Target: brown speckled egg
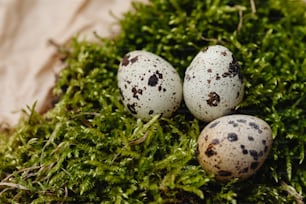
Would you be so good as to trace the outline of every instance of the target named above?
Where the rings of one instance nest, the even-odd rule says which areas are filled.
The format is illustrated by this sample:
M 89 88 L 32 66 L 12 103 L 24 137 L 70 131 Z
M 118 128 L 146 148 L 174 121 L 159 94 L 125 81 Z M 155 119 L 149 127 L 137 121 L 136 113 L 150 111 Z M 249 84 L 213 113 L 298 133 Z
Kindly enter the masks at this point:
M 122 101 L 128 111 L 138 118 L 145 120 L 149 120 L 153 115 L 160 114 L 164 117 L 168 117 L 177 110 L 180 105 L 182 98 L 182 83 L 178 73 L 166 60 L 150 52 L 139 50 L 128 52 L 125 56 L 124 56 L 119 66 L 117 77 L 118 81 L 118 85 L 120 92 Z
M 217 119 L 209 123 L 202 131 L 198 139 L 198 160 L 203 169 L 210 173 L 214 174 L 217 180 L 226 181 L 236 178 L 243 180 L 253 175 L 262 166 L 268 155 L 272 145 L 272 132 L 270 126 L 263 120 L 253 116 L 247 115 L 228 115 Z
M 219 117 L 229 114 L 242 100 L 244 93 L 244 89 L 242 77 L 240 70 L 240 66 L 229 49 L 220 45 L 214 45 L 200 51 L 195 57 L 187 69 L 186 69 L 183 87 L 183 94 L 186 105 L 190 112 L 197 118 L 204 121 L 209 122 Z

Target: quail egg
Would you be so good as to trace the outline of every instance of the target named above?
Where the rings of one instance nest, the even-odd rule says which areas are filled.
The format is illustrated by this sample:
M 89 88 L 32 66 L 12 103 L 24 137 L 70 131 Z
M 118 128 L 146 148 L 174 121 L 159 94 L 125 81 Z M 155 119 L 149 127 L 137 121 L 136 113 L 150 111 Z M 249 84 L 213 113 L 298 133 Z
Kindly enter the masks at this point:
M 187 69 L 186 69 L 183 87 L 183 94 L 186 105 L 190 112 L 197 118 L 204 121 L 209 122 L 217 118 L 231 113 L 233 108 L 239 104 L 242 100 L 244 92 L 243 79 L 240 70 L 240 66 L 233 56 L 232 52 L 224 46 L 218 45 L 214 45 L 200 51 L 195 57 Z
M 242 180 L 246 179 L 256 173 L 257 170 L 262 166 L 268 155 L 272 145 L 272 132 L 270 126 L 264 121 L 254 116 L 246 115 L 228 115 L 217 119 L 209 123 L 202 131 L 198 139 L 198 160 L 203 169 L 215 175 L 217 180 L 226 181 L 235 178 Z
M 154 114 L 160 114 L 164 117 L 169 117 L 179 108 L 182 98 L 182 82 L 177 72 L 170 63 L 169 63 L 164 59 L 150 52 L 141 50 L 137 50 L 129 52 L 125 55 L 120 63 L 118 73 L 117 72 L 118 85 L 120 92 L 122 101 L 127 110 L 135 116 L 144 120 L 149 120 Z

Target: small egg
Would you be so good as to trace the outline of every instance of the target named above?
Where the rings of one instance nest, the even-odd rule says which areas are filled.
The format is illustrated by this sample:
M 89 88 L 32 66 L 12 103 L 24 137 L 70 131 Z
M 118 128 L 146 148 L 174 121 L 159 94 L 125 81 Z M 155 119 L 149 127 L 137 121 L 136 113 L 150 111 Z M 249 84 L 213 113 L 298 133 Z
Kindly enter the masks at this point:
M 253 175 L 262 166 L 268 155 L 272 145 L 272 132 L 270 126 L 264 121 L 256 117 L 248 115 L 228 115 L 217 119 L 209 123 L 202 131 L 198 139 L 198 160 L 203 169 L 210 173 L 214 174 L 217 180 L 224 181 L 228 181 L 234 178 L 242 180 L 246 179 Z
M 244 93 L 243 79 L 240 70 L 240 66 L 233 56 L 232 52 L 224 46 L 218 45 L 214 45 L 200 51 L 193 60 L 186 70 L 183 87 L 183 94 L 186 105 L 190 112 L 197 118 L 204 121 L 209 122 L 219 117 L 229 114 L 242 100 Z
M 118 81 L 118 85 L 120 92 L 122 101 L 127 110 L 136 117 L 145 120 L 149 120 L 153 115 L 160 114 L 164 117 L 169 117 L 177 110 L 181 103 L 182 99 L 182 83 L 178 73 L 173 67 L 173 66 L 164 59 L 150 52 L 139 50 L 128 52 L 125 56 L 124 56 L 119 66 L 117 77 Z

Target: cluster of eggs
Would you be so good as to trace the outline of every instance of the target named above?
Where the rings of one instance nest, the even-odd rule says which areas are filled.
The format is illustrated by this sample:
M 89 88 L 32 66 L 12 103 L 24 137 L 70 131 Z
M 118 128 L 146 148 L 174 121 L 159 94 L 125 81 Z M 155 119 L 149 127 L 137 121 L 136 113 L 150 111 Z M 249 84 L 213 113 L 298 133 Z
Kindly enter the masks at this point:
M 210 122 L 202 131 L 198 139 L 198 159 L 200 164 L 206 171 L 214 174 L 218 180 L 226 181 L 236 178 L 243 180 L 254 174 L 261 166 L 266 159 L 271 148 L 272 142 L 272 131 L 268 124 L 264 121 L 256 117 L 248 115 L 229 115 L 236 106 L 242 101 L 244 92 L 243 80 L 238 62 L 235 59 L 231 51 L 225 47 L 220 45 L 214 45 L 200 51 L 191 62 L 185 73 L 184 83 L 180 78 L 179 75 L 172 65 L 164 59 L 152 53 L 146 51 L 138 50 L 130 52 L 125 55 L 120 63 L 117 78 L 122 101 L 127 110 L 135 116 L 144 120 L 149 120 L 154 115 L 159 114 L 165 117 L 170 117 L 179 107 L 183 98 L 189 111 L 198 119 L 206 122 Z

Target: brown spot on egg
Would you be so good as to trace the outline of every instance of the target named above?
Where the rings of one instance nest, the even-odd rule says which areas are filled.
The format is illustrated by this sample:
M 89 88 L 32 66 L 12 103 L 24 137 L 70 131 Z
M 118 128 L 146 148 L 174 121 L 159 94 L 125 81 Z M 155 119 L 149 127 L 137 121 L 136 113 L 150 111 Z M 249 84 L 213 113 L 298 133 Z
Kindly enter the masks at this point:
M 128 65 L 130 61 L 129 60 L 130 55 L 128 54 L 129 55 L 125 55 L 122 60 L 121 64 L 123 65 L 121 66 L 127 66 Z
M 254 122 L 249 122 L 249 126 L 253 128 L 258 131 L 259 134 L 263 133 L 262 132 L 262 131 L 258 125 L 259 124 L 257 124 Z
M 138 89 L 135 87 L 132 88 L 133 98 L 135 98 L 139 100 L 138 94 L 142 95 L 142 91 L 143 93 L 142 89 Z
M 242 123 L 246 123 L 246 120 L 244 119 L 238 119 L 237 122 Z
M 228 141 L 233 142 L 238 141 L 238 135 L 235 133 L 228 133 L 227 137 Z
M 259 157 L 258 152 L 255 150 L 249 150 L 250 155 L 254 158 L 253 159 L 257 161 Z
M 206 156 L 209 157 L 216 155 L 217 155 L 217 153 L 214 149 L 214 145 L 210 144 L 209 143 L 208 147 L 205 152 Z
M 151 115 L 155 112 L 152 110 L 151 110 L 149 111 L 149 115 Z
M 190 75 L 187 74 L 185 77 L 186 82 L 187 81 L 190 81 L 191 78 Z
M 221 78 L 217 72 L 216 76 L 216 80 L 220 80 Z
M 159 79 L 162 79 L 163 78 L 163 74 L 161 73 L 157 70 L 156 73 L 157 74 Z
M 127 107 L 132 114 L 137 114 L 136 107 L 136 103 L 132 103 L 134 104 L 127 104 Z
M 207 69 L 207 72 L 210 73 L 212 72 L 212 69 Z
M 238 125 L 239 124 L 234 122 L 236 121 L 230 121 L 227 123 L 233 125 L 233 127 L 237 127 Z
M 246 147 L 244 145 L 240 145 L 241 149 L 242 149 L 242 153 L 245 155 L 248 154 L 248 150 L 244 148 Z
M 232 175 L 232 172 L 224 170 L 220 170 L 219 172 L 218 170 L 218 175 L 223 177 L 227 177 Z
M 132 58 L 131 57 L 130 61 L 132 64 L 136 62 L 138 60 L 138 56 L 136 56 Z
M 227 55 L 226 51 L 224 51 L 220 53 L 222 54 L 220 55 L 226 56 Z
M 221 169 L 221 167 L 217 165 L 215 165 L 213 166 L 217 169 Z
M 220 122 L 221 121 L 215 121 L 217 122 L 213 122 L 209 127 L 209 128 L 213 128 L 217 126 Z
M 220 96 L 215 92 L 210 92 L 208 95 L 209 99 L 207 100 L 206 101 L 209 106 L 218 106 L 218 105 L 220 102 Z
M 155 73 L 154 75 L 153 73 L 152 77 L 151 75 L 148 81 L 148 85 L 151 86 L 156 86 L 158 82 L 159 79 L 158 78 Z
M 250 136 L 248 136 L 248 140 L 250 141 L 254 141 L 254 137 Z
M 244 149 L 243 148 L 242 152 L 244 155 L 248 154 L 248 150 Z
M 220 143 L 219 139 L 213 139 L 211 143 L 212 145 L 216 145 Z
M 222 77 L 227 78 L 225 77 L 229 77 L 231 78 L 236 76 L 237 74 L 242 83 L 242 76 L 240 72 L 240 67 L 238 63 L 235 59 L 234 57 L 232 61 L 232 62 L 229 63 L 229 66 L 228 71 L 223 73 L 222 76 Z

